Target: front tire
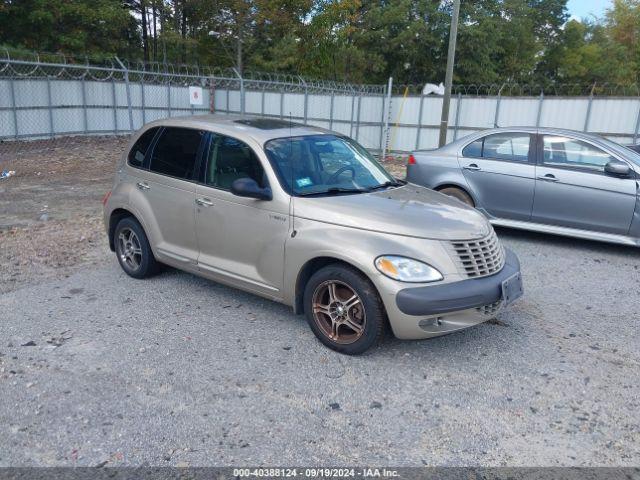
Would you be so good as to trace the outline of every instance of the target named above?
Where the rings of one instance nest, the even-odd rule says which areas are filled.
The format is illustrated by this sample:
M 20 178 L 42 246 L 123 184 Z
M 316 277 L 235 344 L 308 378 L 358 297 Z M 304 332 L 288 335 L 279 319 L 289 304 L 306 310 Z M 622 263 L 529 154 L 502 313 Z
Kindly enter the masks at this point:
M 326 346 L 343 354 L 352 355 L 361 354 L 381 341 L 386 323 L 386 314 L 381 300 L 373 284 L 362 274 L 354 269 L 338 264 L 334 264 L 320 269 L 309 279 L 304 292 L 304 310 L 311 329 L 320 341 Z
M 149 277 L 157 273 L 159 269 L 159 265 L 154 256 L 146 235 L 142 227 L 138 221 L 131 217 L 126 217 L 118 222 L 115 229 L 114 236 L 115 249 L 118 261 L 121 267 L 127 275 L 137 279 L 141 279 Z

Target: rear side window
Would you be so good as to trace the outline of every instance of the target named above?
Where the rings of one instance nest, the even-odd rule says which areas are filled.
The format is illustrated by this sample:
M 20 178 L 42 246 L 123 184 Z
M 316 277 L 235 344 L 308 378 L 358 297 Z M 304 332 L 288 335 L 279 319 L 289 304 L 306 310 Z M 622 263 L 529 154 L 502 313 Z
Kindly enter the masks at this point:
M 466 146 L 463 151 L 463 156 L 467 157 L 482 158 L 525 163 L 529 161 L 529 155 L 531 135 L 524 133 L 504 133 L 498 134 L 490 135 L 477 140 Z
M 480 158 L 482 156 L 483 138 L 480 138 L 465 147 L 463 151 L 463 156 L 468 157 Z
M 203 131 L 191 129 L 169 127 L 164 129 L 153 150 L 150 165 L 150 170 L 154 172 L 182 179 L 192 180 L 196 165 L 199 148 L 204 135 Z
M 147 151 L 151 144 L 159 128 L 157 127 L 148 130 L 140 136 L 130 151 L 128 157 L 129 164 L 136 167 L 143 167 L 144 161 Z

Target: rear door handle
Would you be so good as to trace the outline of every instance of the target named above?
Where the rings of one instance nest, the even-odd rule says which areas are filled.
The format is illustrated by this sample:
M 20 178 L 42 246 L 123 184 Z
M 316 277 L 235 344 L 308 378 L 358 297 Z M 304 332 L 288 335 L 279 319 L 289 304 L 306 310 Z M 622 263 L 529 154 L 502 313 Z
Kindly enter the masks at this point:
M 464 167 L 465 170 L 476 171 L 478 171 L 483 170 L 476 164 L 471 164 L 469 165 Z
M 195 201 L 195 203 L 199 206 L 201 206 L 210 207 L 214 205 L 212 201 L 210 199 L 206 198 L 197 198 Z
M 550 182 L 557 182 L 559 181 L 555 176 L 551 174 L 548 174 L 544 176 L 537 177 L 538 180 Z
M 150 189 L 151 187 L 146 183 L 142 182 L 138 182 L 136 185 L 138 189 L 145 191 Z

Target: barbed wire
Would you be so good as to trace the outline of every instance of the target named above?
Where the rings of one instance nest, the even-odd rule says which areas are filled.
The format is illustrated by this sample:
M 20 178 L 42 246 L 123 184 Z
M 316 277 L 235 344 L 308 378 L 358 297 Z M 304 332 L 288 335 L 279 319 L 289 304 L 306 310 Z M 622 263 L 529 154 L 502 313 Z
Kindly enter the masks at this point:
M 123 81 L 128 74 L 129 81 L 136 82 L 184 85 L 197 83 L 204 87 L 232 88 L 237 90 L 242 86 L 246 89 L 278 92 L 323 93 L 347 95 L 385 95 L 386 85 L 356 84 L 320 79 L 313 79 L 289 73 L 268 72 L 248 70 L 240 75 L 235 69 L 198 65 L 121 60 L 116 57 L 75 56 L 58 53 L 42 53 L 4 48 L 0 49 L 0 78 L 39 78 L 102 81 Z M 597 96 L 640 97 L 640 84 L 623 85 L 611 83 L 598 83 L 590 84 L 568 83 L 523 84 L 509 82 L 505 83 L 453 85 L 452 95 L 487 97 L 506 96 L 510 97 L 553 96 Z M 396 95 L 423 95 L 424 84 L 395 84 L 391 92 Z

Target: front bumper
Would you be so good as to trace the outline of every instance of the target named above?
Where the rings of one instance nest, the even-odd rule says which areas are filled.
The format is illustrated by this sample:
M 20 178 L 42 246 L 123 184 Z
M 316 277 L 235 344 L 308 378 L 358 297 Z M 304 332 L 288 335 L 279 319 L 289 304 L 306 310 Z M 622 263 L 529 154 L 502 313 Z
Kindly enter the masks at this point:
M 520 274 L 520 264 L 516 255 L 507 249 L 505 265 L 501 271 L 491 276 L 464 280 L 446 284 L 402 289 L 396 293 L 394 305 L 388 306 L 394 313 L 389 315 L 394 332 L 398 338 L 411 339 L 428 338 L 442 335 L 467 328 L 484 322 L 494 317 L 507 303 L 503 297 L 503 282 Z M 522 282 L 518 276 L 517 282 Z
M 496 274 L 486 277 L 470 279 L 443 285 L 404 289 L 398 292 L 396 299 L 396 303 L 400 311 L 405 314 L 414 316 L 418 315 L 423 316 L 438 315 L 480 307 L 496 303 L 502 299 L 502 286 L 504 281 L 520 272 L 520 264 L 516 255 L 511 251 L 507 249 L 505 265 L 501 271 Z

